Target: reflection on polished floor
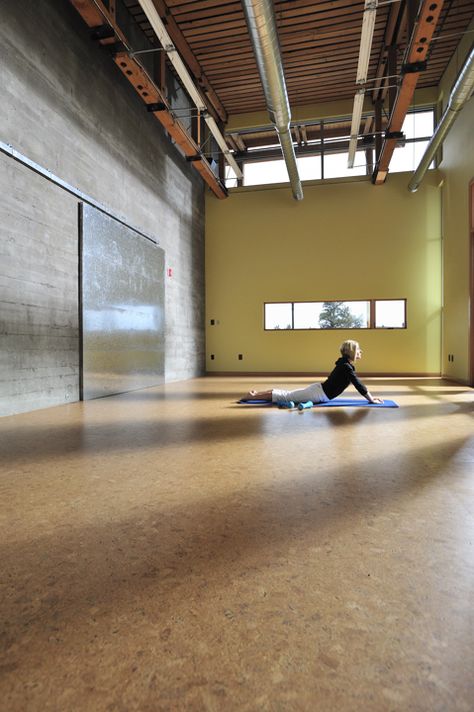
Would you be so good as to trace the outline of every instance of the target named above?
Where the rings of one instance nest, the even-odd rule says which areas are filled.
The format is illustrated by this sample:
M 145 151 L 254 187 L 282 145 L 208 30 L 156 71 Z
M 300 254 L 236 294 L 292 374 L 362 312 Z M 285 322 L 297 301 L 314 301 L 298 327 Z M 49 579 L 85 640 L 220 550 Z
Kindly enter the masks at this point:
M 271 386 L 269 379 L 202 378 L 94 401 L 73 404 L 0 420 L 1 465 L 0 706 L 5 712 L 254 711 L 472 712 L 473 707 L 474 631 L 474 397 L 471 389 L 436 379 L 367 379 L 371 391 L 398 401 L 400 409 L 334 409 L 294 412 L 238 406 L 234 401 L 250 386 Z M 284 383 L 303 384 L 305 379 L 284 379 Z

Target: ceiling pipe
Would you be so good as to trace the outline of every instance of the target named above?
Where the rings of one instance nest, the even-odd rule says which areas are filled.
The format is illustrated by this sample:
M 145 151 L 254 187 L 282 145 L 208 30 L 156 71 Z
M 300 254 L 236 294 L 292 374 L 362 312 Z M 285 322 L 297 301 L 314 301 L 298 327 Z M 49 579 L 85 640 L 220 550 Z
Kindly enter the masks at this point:
M 443 142 L 452 125 L 463 107 L 470 97 L 474 89 L 474 48 L 467 59 L 451 92 L 447 107 L 437 127 L 417 168 L 413 174 L 408 185 L 409 192 L 416 192 L 422 180 L 438 149 Z
M 294 198 L 298 200 L 303 200 L 303 192 L 298 172 L 294 147 L 290 130 L 291 114 L 286 87 L 272 0 L 242 0 L 243 7 L 264 92 L 270 118 L 277 131 L 286 165 Z

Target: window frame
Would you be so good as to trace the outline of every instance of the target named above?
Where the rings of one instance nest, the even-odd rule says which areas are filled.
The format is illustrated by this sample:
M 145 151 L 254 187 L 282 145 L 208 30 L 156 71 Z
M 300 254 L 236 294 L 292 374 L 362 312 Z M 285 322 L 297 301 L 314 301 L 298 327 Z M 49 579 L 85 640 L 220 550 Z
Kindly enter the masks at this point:
M 267 332 L 311 331 L 316 332 L 334 331 L 349 330 L 349 331 L 356 330 L 366 331 L 373 330 L 381 331 L 386 330 L 406 330 L 408 326 L 407 321 L 407 297 L 399 297 L 396 298 L 347 299 L 311 300 L 281 301 L 283 300 L 269 301 L 263 302 L 263 329 Z M 320 304 L 333 302 L 341 303 L 360 302 L 367 302 L 369 305 L 369 317 L 367 326 L 357 327 L 330 327 L 326 328 L 314 327 L 294 327 L 294 304 Z M 387 302 L 394 301 L 403 302 L 404 308 L 404 325 L 391 327 L 381 326 L 377 327 L 375 324 L 375 318 L 376 302 Z M 272 304 L 287 304 L 291 305 L 291 314 L 292 324 L 291 328 L 284 328 L 278 329 L 266 327 L 266 306 Z
M 313 145 L 313 150 L 308 150 L 303 153 L 298 153 L 298 146 L 294 143 L 296 157 L 320 157 L 320 177 L 304 179 L 307 181 L 331 181 L 350 178 L 354 180 L 367 180 L 372 173 L 375 160 L 374 148 L 370 148 L 372 160 L 366 156 L 364 173 L 345 174 L 328 178 L 326 176 L 324 159 L 326 155 L 347 153 L 348 147 L 334 149 L 330 143 L 339 143 L 341 139 L 324 139 L 324 129 L 332 124 L 345 120 L 350 120 L 350 116 L 342 115 L 337 117 L 323 118 L 309 121 L 304 125 L 319 126 L 321 137 L 316 143 L 312 142 L 307 146 Z M 267 158 L 260 156 L 252 160 L 252 150 L 258 153 L 266 148 L 253 147 L 242 160 L 244 175 L 245 175 L 245 163 L 265 163 L 269 161 L 277 161 L 284 160 L 280 155 Z M 431 103 L 425 106 L 421 105 L 413 108 L 407 112 L 406 117 L 419 113 L 432 112 L 434 131 L 437 124 L 437 106 Z M 411 144 L 430 140 L 432 135 L 405 138 L 404 148 Z M 247 185 L 244 177 L 242 186 L 248 188 L 277 185 L 282 183 L 252 183 Z M 239 186 L 236 178 L 230 178 L 225 180 L 227 188 L 231 189 Z M 362 119 L 368 118 L 373 113 L 365 111 Z M 366 150 L 362 147 L 358 147 L 357 153 L 361 153 Z M 437 157 L 433 160 L 434 168 L 438 166 Z M 226 183 L 234 180 L 236 185 Z M 244 132 L 251 132 L 249 128 Z M 292 122 L 291 127 L 297 122 Z M 413 169 L 407 169 L 408 173 Z M 289 184 L 286 180 L 283 184 Z M 396 173 L 405 171 L 395 171 Z

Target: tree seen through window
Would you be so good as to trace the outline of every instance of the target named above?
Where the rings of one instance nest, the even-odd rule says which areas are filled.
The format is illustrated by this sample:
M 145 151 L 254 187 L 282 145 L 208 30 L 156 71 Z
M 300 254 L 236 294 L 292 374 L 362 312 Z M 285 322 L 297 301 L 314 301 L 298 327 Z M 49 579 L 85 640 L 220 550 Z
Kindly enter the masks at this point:
M 343 302 L 325 302 L 319 317 L 319 324 L 321 329 L 340 328 L 359 328 L 363 326 L 363 321 L 361 317 L 352 314 L 348 305 Z

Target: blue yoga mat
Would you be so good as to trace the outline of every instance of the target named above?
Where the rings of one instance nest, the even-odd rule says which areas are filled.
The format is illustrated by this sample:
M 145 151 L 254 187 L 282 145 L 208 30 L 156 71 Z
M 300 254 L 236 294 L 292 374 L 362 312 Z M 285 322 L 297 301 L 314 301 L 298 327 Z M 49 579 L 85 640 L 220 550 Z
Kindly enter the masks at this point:
M 313 407 L 328 407 L 347 406 L 354 407 L 358 406 L 374 408 L 399 408 L 398 404 L 394 400 L 384 399 L 383 404 L 375 403 L 370 403 L 364 399 L 351 399 L 337 398 L 324 403 L 319 403 L 314 405 Z
M 356 399 L 336 398 L 327 402 L 314 404 L 312 408 L 337 407 L 357 407 L 384 408 L 399 408 L 398 404 L 392 400 L 386 399 L 383 404 L 371 403 L 364 399 Z M 242 399 L 237 402 L 240 404 L 255 406 L 277 406 L 277 404 L 265 400 L 249 399 Z

